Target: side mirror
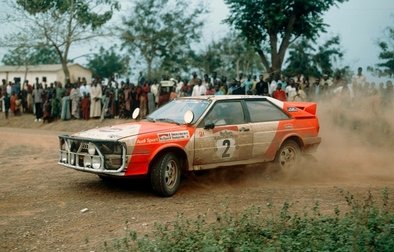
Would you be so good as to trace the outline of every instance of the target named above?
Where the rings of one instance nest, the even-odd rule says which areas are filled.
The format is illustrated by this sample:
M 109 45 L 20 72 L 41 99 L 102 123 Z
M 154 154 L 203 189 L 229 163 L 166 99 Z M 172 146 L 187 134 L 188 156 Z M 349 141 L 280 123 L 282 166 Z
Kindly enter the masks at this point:
M 184 121 L 186 124 L 190 124 L 193 120 L 194 119 L 194 115 L 193 111 L 189 110 L 185 112 L 184 117 Z
M 216 125 L 212 122 L 209 121 L 205 123 L 204 129 L 213 129 L 215 126 Z
M 137 119 L 140 113 L 140 108 L 136 108 L 133 112 L 132 115 L 132 119 L 135 119 L 133 120 Z

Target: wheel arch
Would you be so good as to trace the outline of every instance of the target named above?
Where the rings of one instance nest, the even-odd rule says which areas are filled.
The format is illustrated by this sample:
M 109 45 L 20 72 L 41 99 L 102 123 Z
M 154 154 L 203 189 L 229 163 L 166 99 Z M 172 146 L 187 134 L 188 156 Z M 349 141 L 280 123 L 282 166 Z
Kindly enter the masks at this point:
M 185 151 L 181 148 L 176 146 L 169 146 L 159 150 L 154 156 L 151 160 L 148 167 L 148 173 L 150 173 L 152 169 L 152 165 L 156 163 L 158 159 L 159 159 L 165 154 L 170 152 L 175 154 L 179 159 L 179 160 L 181 167 L 181 171 L 183 172 L 187 171 L 188 167 L 187 155 Z
M 301 152 L 304 148 L 304 143 L 301 137 L 297 135 L 290 135 L 283 139 L 283 140 L 280 144 L 278 149 L 279 151 L 279 149 L 284 143 L 288 141 L 292 141 L 296 142 L 299 146 L 301 150 Z

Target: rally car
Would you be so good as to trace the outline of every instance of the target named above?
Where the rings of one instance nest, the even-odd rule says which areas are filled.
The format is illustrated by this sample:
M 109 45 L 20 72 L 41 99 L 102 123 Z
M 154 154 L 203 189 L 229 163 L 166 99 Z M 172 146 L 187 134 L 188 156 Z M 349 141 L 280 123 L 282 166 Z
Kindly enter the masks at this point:
M 142 120 L 134 120 L 129 123 L 107 127 L 93 129 L 70 135 L 59 135 L 60 151 L 58 164 L 77 170 L 96 174 L 103 178 L 112 177 L 126 177 L 149 176 L 152 188 L 160 196 L 171 196 L 178 190 L 182 172 L 267 162 L 272 162 L 282 169 L 294 166 L 301 154 L 315 151 L 321 141 L 319 135 L 319 122 L 316 116 L 317 104 L 310 102 L 282 102 L 271 97 L 257 96 L 231 95 L 221 96 L 183 97 L 174 100 L 161 107 Z M 133 114 L 134 118 L 138 116 L 138 108 Z

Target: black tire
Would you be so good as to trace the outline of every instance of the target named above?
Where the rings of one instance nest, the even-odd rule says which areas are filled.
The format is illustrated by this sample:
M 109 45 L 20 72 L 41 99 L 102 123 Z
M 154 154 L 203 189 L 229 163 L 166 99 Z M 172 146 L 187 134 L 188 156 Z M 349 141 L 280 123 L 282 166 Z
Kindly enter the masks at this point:
M 168 197 L 174 195 L 179 187 L 180 183 L 181 171 L 180 161 L 179 160 L 174 153 L 166 153 L 156 160 L 156 161 L 151 168 L 151 173 L 150 175 L 152 188 L 154 192 L 161 196 Z
M 287 171 L 293 169 L 297 164 L 300 160 L 301 154 L 301 150 L 299 144 L 292 140 L 286 140 L 282 145 L 276 155 L 275 162 L 276 166 L 281 170 L 283 171 Z

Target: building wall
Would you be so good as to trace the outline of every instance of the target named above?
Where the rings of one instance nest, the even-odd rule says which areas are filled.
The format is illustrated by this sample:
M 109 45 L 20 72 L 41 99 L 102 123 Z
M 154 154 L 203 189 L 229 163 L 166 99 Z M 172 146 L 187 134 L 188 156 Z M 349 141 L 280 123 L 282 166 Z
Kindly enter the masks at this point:
M 38 78 L 40 83 L 43 82 L 43 78 L 46 77 L 46 82 L 48 83 L 53 82 L 57 80 L 57 73 L 53 72 L 28 72 L 26 76 L 26 80 L 28 80 L 30 84 L 32 84 L 36 82 L 36 78 Z M 15 78 L 19 78 L 22 85 L 25 79 L 25 73 L 23 72 L 10 72 L 8 73 L 0 73 L 0 80 L 5 79 L 8 81 L 12 81 L 13 83 Z
M 83 76 L 85 79 L 86 77 L 87 83 L 91 83 L 92 79 L 92 72 L 89 70 L 82 67 L 78 65 L 71 65 L 70 67 L 69 65 L 70 77 L 71 82 L 76 82 L 80 77 L 82 80 Z M 64 77 L 63 71 L 61 71 L 61 75 L 62 73 Z
M 59 81 L 64 84 L 65 76 L 61 68 L 57 71 L 47 71 L 49 72 L 41 71 L 28 71 L 26 76 L 26 80 L 28 80 L 30 84 L 36 83 L 36 78 L 38 78 L 40 83 L 44 82 L 43 81 L 44 77 L 46 77 L 46 83 L 50 84 L 55 81 Z M 85 77 L 88 83 L 91 83 L 92 78 L 92 74 L 90 70 L 84 68 L 78 65 L 69 65 L 70 76 L 71 82 L 76 82 L 79 76 L 81 78 Z M 14 78 L 20 78 L 21 85 L 25 79 L 25 72 L 22 71 L 12 72 L 11 71 L 6 73 L 4 72 L 0 72 L 0 80 L 4 79 L 14 82 Z

